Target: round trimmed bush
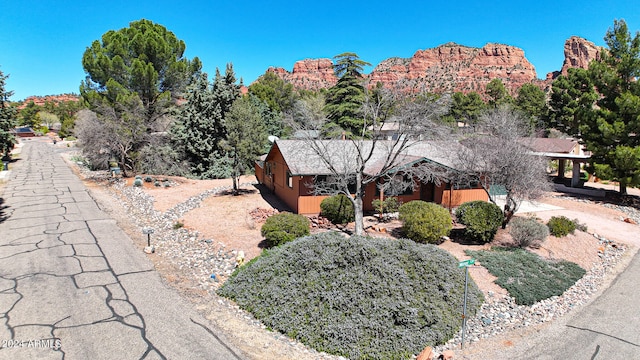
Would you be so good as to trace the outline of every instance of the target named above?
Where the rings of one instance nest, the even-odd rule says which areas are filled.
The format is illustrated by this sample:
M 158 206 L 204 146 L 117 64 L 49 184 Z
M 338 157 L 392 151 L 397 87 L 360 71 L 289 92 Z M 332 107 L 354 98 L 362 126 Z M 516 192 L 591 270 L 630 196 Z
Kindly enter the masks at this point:
M 491 241 L 504 220 L 503 212 L 496 204 L 484 201 L 478 200 L 464 203 L 460 205 L 456 211 L 456 216 L 459 222 L 466 226 L 465 235 L 474 240 L 482 241 L 486 243 Z
M 343 194 L 339 194 L 324 199 L 320 205 L 321 211 L 321 215 L 330 221 L 335 224 L 345 224 L 355 220 L 355 211 L 352 202 Z
M 265 238 L 270 247 L 281 245 L 302 236 L 309 235 L 310 231 L 309 230 L 310 222 L 306 216 L 285 212 L 271 216 L 266 220 L 261 229 L 261 233 Z
M 408 358 L 420 352 L 427 344 L 431 346 L 445 343 L 460 330 L 463 303 L 465 275 L 463 270 L 457 267 L 458 260 L 445 251 L 433 245 L 418 244 L 407 239 L 393 240 L 356 236 L 346 238 L 337 232 L 328 232 L 302 238 L 267 251 L 236 271 L 218 290 L 218 294 L 232 299 L 241 307 L 250 312 L 265 325 L 318 350 L 352 359 L 391 359 Z M 484 297 L 470 278 L 468 300 L 468 316 L 474 316 Z
M 547 225 L 551 234 L 557 237 L 562 237 L 566 236 L 571 233 L 572 234 L 576 231 L 576 226 L 575 222 L 564 216 L 552 216 L 548 222 Z
M 399 209 L 399 217 L 403 222 L 403 231 L 408 238 L 417 242 L 434 244 L 439 243 L 441 239 L 449 234 L 452 228 L 452 223 L 449 211 L 438 204 L 418 200 L 412 201 L 402 205 Z
M 517 217 L 510 221 L 510 229 L 509 231 L 513 239 L 519 247 L 539 247 L 542 242 L 546 239 L 549 234 L 549 230 L 544 224 L 540 223 L 534 218 L 521 218 Z

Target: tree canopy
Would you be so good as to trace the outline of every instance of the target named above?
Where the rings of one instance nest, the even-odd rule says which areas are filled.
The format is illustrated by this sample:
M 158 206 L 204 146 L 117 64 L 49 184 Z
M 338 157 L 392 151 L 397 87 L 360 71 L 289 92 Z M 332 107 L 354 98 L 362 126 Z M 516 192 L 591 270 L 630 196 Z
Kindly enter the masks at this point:
M 81 93 L 91 104 L 96 95 L 107 96 L 111 102 L 117 101 L 117 96 L 124 91 L 135 92 L 142 102 L 149 119 L 164 114 L 164 110 L 171 99 L 177 99 L 185 88 L 199 73 L 202 64 L 197 57 L 190 61 L 184 57 L 185 43 L 161 25 L 143 19 L 138 21 L 131 22 L 129 27 L 118 30 L 111 30 L 105 33 L 100 40 L 96 40 L 85 50 L 82 60 L 83 67 L 88 76 L 81 86 Z
M 14 127 L 16 122 L 16 109 L 9 104 L 9 99 L 13 92 L 5 89 L 5 85 L 8 75 L 4 75 L 4 73 L 0 70 L 0 153 L 4 156 L 8 156 L 10 151 L 12 150 L 15 143 L 15 139 L 11 131 Z
M 627 185 L 640 185 L 640 108 L 640 86 L 637 80 L 640 75 L 640 32 L 632 37 L 624 20 L 616 20 L 613 27 L 608 30 L 604 38 L 608 48 L 601 51 L 600 58 L 591 62 L 588 70 L 570 69 L 566 77 L 561 76 L 554 81 L 551 102 L 551 123 L 562 130 L 582 139 L 588 150 L 592 152 L 592 171 L 599 177 L 618 181 L 620 185 L 620 192 L 625 195 Z
M 365 92 L 362 73 L 364 67 L 370 64 L 358 58 L 358 54 L 347 52 L 335 56 L 334 72 L 339 79 L 335 86 L 328 89 L 326 100 L 326 104 L 324 109 L 330 122 L 325 128 L 329 134 L 335 136 L 336 128 L 346 132 L 350 136 L 358 136 L 363 137 L 366 133 L 366 128 L 361 110 L 365 96 Z

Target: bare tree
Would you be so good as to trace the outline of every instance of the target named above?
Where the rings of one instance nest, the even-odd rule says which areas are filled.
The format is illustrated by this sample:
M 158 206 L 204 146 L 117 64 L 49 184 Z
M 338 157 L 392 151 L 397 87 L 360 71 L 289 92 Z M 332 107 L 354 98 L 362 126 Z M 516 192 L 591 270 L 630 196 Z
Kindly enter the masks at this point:
M 377 93 L 368 92 L 362 110 L 364 120 L 360 135 L 338 140 L 321 140 L 309 137 L 304 140 L 304 145 L 298 149 L 309 162 L 307 166 L 312 169 L 325 169 L 330 175 L 314 182 L 313 190 L 316 195 L 328 195 L 345 194 L 353 204 L 355 212 L 355 234 L 364 234 L 363 201 L 365 188 L 371 183 L 376 183 L 381 180 L 398 187 L 413 186 L 413 179 L 439 182 L 446 172 L 439 163 L 423 160 L 424 149 L 418 147 L 430 146 L 431 152 L 437 152 L 436 148 L 425 143 L 421 140 L 438 139 L 452 130 L 438 121 L 440 117 L 448 112 L 450 101 L 449 96 L 433 97 L 402 97 L 395 92 L 379 88 Z M 312 124 L 317 127 L 316 121 L 306 119 L 298 119 L 290 125 L 297 127 Z M 402 178 L 411 179 L 398 184 L 397 180 Z M 383 130 L 393 129 L 391 134 Z M 302 130 L 316 130 L 314 129 L 302 128 Z
M 144 108 L 140 100 L 135 96 L 130 98 L 128 102 L 119 103 L 114 106 L 110 106 L 104 103 L 96 107 L 96 111 L 82 110 L 78 115 L 75 131 L 79 139 L 79 144 L 92 165 L 97 168 L 105 168 L 108 162 L 113 158 L 118 162 L 124 174 L 136 170 L 138 159 L 134 156 L 142 147 L 148 143 L 150 134 L 149 129 L 154 129 L 152 124 L 145 123 Z
M 457 182 L 468 182 L 479 183 L 487 193 L 491 201 L 495 203 L 494 189 L 503 187 L 506 192 L 506 203 L 504 209 L 505 219 L 503 223 L 504 228 L 513 214 L 519 207 L 523 200 L 535 200 L 539 198 L 551 187 L 546 172 L 546 160 L 542 157 L 533 154 L 530 146 L 535 130 L 531 128 L 530 121 L 523 114 L 508 106 L 502 106 L 487 112 L 480 117 L 474 132 L 468 135 L 461 141 L 465 145 L 458 154 L 455 168 L 460 171 L 456 174 Z

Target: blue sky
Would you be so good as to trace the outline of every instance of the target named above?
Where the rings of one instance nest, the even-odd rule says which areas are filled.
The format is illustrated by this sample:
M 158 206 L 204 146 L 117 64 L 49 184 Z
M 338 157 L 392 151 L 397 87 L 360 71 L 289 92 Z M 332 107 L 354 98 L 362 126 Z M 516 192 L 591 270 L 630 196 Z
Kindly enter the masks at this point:
M 563 47 L 565 40 L 574 35 L 583 37 L 600 45 L 604 45 L 603 37 L 615 19 L 625 19 L 632 34 L 640 29 L 640 9 L 637 0 L 528 1 L 376 1 L 336 1 L 332 2 L 302 1 L 159 1 L 59 1 L 0 0 L 0 71 L 10 75 L 6 88 L 15 92 L 11 100 L 18 101 L 29 96 L 79 92 L 79 85 L 86 75 L 80 62 L 85 49 L 107 31 L 127 27 L 130 22 L 144 18 L 163 25 L 186 43 L 188 58 L 199 57 L 203 63 L 203 70 L 212 75 L 216 67 L 223 69 L 228 62 L 233 63 L 236 75 L 248 85 L 272 65 L 291 71 L 296 61 L 308 58 L 329 58 L 346 51 L 357 53 L 362 59 L 374 65 L 390 57 L 411 57 L 416 50 L 431 48 L 449 42 L 476 47 L 489 43 L 504 43 L 522 48 L 529 61 L 535 66 L 539 78 L 544 78 L 548 72 L 560 69 L 564 58 Z

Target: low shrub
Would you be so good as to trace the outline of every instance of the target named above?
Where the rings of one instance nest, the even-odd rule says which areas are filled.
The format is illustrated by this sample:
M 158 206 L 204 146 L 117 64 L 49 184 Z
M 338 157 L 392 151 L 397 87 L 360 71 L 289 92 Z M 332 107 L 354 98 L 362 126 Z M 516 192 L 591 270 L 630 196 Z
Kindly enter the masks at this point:
M 587 232 L 588 228 L 587 225 L 580 222 L 579 219 L 575 218 L 577 219 L 573 219 L 573 221 L 575 225 L 577 230 L 584 232 Z
M 355 214 L 352 202 L 343 194 L 339 194 L 324 199 L 320 205 L 321 211 L 321 215 L 330 221 L 335 224 L 345 224 L 355 220 Z
M 466 226 L 464 234 L 474 240 L 481 241 L 486 243 L 492 241 L 498 229 L 501 225 L 504 219 L 501 209 L 496 205 L 492 203 L 478 200 L 479 201 L 472 201 L 461 204 L 456 211 L 456 216 L 459 222 Z
M 397 212 L 400 206 L 400 203 L 396 197 L 387 197 L 382 202 L 379 198 L 372 201 L 372 206 L 376 212 L 380 212 L 380 209 L 382 209 L 382 213 L 390 213 Z
M 236 271 L 218 290 L 218 294 L 232 299 L 241 307 L 250 312 L 266 326 L 296 339 L 317 350 L 354 359 L 392 359 L 409 358 L 423 349 L 426 344 L 433 346 L 445 343 L 460 330 L 463 303 L 465 276 L 463 270 L 457 267 L 458 261 L 449 253 L 432 245 L 422 245 L 403 238 L 396 241 L 358 236 L 347 238 L 338 233 L 330 232 L 302 238 L 267 251 Z M 483 301 L 483 295 L 470 278 L 467 309 L 469 316 L 473 316 Z
M 576 225 L 573 221 L 568 218 L 564 216 L 552 216 L 548 222 L 547 225 L 551 234 L 557 237 L 563 237 L 574 233 L 576 229 Z
M 513 249 L 495 248 L 489 251 L 466 251 L 467 255 L 477 258 L 483 267 L 496 277 L 495 283 L 507 290 L 519 305 L 531 305 L 539 301 L 562 294 L 587 272 L 575 263 L 564 261 L 556 262 L 546 261 L 537 255 L 523 249 L 517 248 Z
M 281 245 L 302 236 L 309 235 L 310 231 L 309 230 L 310 222 L 306 216 L 284 212 L 268 217 L 261 229 L 261 233 L 265 238 L 270 247 Z
M 525 247 L 530 247 L 537 248 L 546 239 L 549 234 L 549 230 L 544 224 L 540 223 L 534 218 L 520 218 L 516 217 L 510 223 L 510 227 L 509 231 L 517 246 L 524 248 Z
M 439 243 L 443 236 L 447 236 L 452 228 L 452 222 L 448 211 L 440 205 L 423 201 L 411 201 L 399 207 L 399 217 L 403 224 L 403 231 L 408 238 L 417 242 L 434 244 Z

